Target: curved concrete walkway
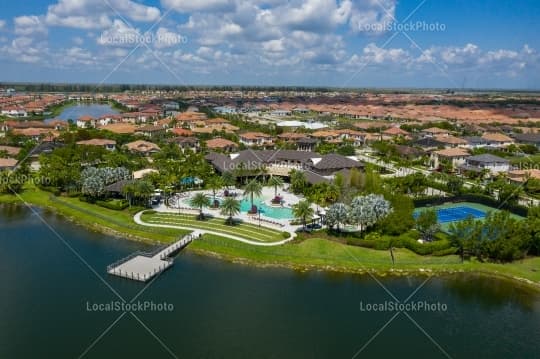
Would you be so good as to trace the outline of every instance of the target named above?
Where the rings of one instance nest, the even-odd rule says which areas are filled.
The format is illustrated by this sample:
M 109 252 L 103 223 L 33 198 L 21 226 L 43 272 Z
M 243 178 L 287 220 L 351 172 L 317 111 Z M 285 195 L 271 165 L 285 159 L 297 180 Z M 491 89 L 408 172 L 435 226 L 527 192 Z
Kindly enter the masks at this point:
M 247 239 L 224 233 L 217 231 L 208 230 L 204 229 L 187 226 L 181 226 L 161 224 L 153 224 L 145 222 L 141 219 L 141 216 L 144 211 L 141 211 L 134 215 L 134 220 L 137 224 L 149 227 L 157 227 L 177 229 L 188 230 L 193 231 L 197 233 L 204 234 L 211 234 L 231 239 L 248 244 L 258 246 L 277 246 L 282 245 L 292 240 L 296 237 L 296 233 L 291 233 L 291 237 L 282 241 L 265 243 L 252 241 Z

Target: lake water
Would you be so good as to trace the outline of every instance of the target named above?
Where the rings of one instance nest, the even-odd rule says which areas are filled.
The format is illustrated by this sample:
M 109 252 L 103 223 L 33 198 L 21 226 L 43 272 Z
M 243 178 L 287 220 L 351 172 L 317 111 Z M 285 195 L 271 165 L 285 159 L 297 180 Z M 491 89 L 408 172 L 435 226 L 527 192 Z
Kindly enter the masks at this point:
M 67 107 L 57 116 L 53 119 L 59 119 L 67 121 L 67 120 L 71 119 L 75 121 L 79 118 L 83 116 L 89 116 L 97 118 L 103 115 L 110 114 L 116 114 L 120 112 L 114 109 L 110 105 L 106 104 L 86 103 L 72 105 Z
M 424 278 L 380 278 L 381 285 L 368 276 L 314 272 L 304 273 L 283 269 L 256 268 L 225 262 L 184 251 L 176 258 L 174 266 L 142 292 L 136 302 L 168 303 L 175 307 L 169 312 L 146 311 L 135 313 L 142 323 L 128 313 L 115 323 L 121 312 L 93 312 L 94 305 L 109 303 L 118 298 L 97 276 L 101 277 L 128 302 L 145 288 L 144 284 L 106 275 L 107 265 L 137 250 L 151 248 L 144 244 L 122 240 L 85 230 L 46 210 L 38 209 L 39 217 L 23 206 L 0 206 L 0 358 L 75 358 L 83 354 L 87 358 L 351 358 L 363 347 L 357 358 L 540 358 L 540 295 L 507 283 L 469 275 L 432 278 L 410 300 L 446 305 L 446 311 L 408 311 L 414 322 L 402 313 L 377 334 L 396 312 L 366 312 L 361 308 L 391 300 L 382 285 L 403 301 L 422 284 Z M 40 216 L 56 231 L 57 235 L 40 220 Z

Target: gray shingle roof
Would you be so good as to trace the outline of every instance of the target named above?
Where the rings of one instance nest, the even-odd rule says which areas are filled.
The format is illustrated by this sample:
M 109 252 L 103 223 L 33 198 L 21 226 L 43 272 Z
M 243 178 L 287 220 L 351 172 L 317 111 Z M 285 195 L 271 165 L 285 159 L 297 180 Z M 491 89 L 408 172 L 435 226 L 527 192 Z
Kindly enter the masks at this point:
M 347 157 L 337 154 L 332 153 L 326 155 L 322 157 L 322 159 L 312 166 L 313 168 L 321 170 L 333 169 L 338 170 L 346 168 L 354 168 L 363 167 L 363 164 L 361 162 L 353 160 Z
M 468 163 L 472 162 L 491 163 L 509 163 L 509 161 L 503 158 L 490 154 L 480 154 L 482 155 L 471 156 L 466 159 Z
M 540 133 L 529 133 L 525 134 L 517 134 L 513 137 L 519 142 L 528 143 L 531 143 L 540 144 Z

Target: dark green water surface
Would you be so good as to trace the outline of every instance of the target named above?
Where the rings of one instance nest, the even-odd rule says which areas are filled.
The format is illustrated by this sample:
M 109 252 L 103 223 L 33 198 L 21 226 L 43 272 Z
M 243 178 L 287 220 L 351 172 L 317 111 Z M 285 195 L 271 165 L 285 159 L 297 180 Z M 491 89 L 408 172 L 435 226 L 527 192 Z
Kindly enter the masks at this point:
M 147 245 L 114 238 L 82 229 L 45 210 L 37 210 L 66 243 L 45 226 L 36 215 L 24 207 L 0 206 L 0 358 L 126 358 L 353 358 L 483 358 L 540 358 L 540 295 L 509 283 L 470 275 L 432 278 L 415 293 L 408 303 L 425 302 L 447 306 L 445 311 L 410 311 L 399 314 L 389 323 L 396 311 L 374 312 L 362 311 L 370 304 L 378 305 L 393 300 L 383 286 L 402 302 L 421 285 L 425 278 L 380 278 L 380 285 L 372 277 L 318 272 L 303 273 L 282 269 L 263 269 L 233 264 L 184 252 L 177 257 L 174 266 L 159 277 L 138 296 L 134 303 L 167 303 L 172 311 L 137 311 L 135 317 L 128 313 L 116 322 L 122 311 L 96 311 L 91 307 L 120 299 L 101 281 L 101 277 L 128 302 L 145 288 L 144 284 L 108 276 L 105 266 L 135 251 L 152 249 Z

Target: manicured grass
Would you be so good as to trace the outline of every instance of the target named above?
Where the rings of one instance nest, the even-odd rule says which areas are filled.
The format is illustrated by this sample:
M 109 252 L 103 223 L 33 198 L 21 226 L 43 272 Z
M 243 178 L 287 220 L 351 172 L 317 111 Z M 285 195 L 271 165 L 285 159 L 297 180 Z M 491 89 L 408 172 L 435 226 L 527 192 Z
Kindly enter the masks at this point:
M 0 203 L 26 203 L 39 206 L 52 208 L 59 213 L 85 226 L 96 229 L 101 229 L 106 228 L 111 230 L 120 234 L 124 234 L 141 239 L 152 240 L 166 243 L 176 241 L 178 237 L 188 233 L 191 231 L 162 228 L 152 228 L 138 225 L 133 222 L 133 215 L 128 209 L 121 211 L 112 210 L 81 201 L 77 198 L 59 197 L 54 197 L 49 193 L 38 189 L 34 187 L 29 186 L 20 194 L 20 198 L 14 195 L 0 195 Z
M 186 226 L 201 229 L 205 229 L 236 236 L 247 239 L 262 242 L 274 242 L 283 240 L 282 232 L 265 227 L 260 227 L 246 223 L 240 223 L 233 225 L 226 225 L 224 219 L 220 218 L 211 218 L 203 220 L 197 220 L 195 215 L 167 213 L 158 213 L 148 214 L 144 213 L 140 218 L 147 223 L 156 224 Z
M 321 239 L 308 239 L 298 243 L 290 243 L 275 247 L 258 247 L 211 235 L 205 235 L 203 240 L 192 243 L 189 248 L 196 251 L 211 252 L 223 257 L 233 260 L 240 260 L 262 265 L 281 265 L 302 268 L 321 268 L 342 271 L 374 271 L 381 273 L 397 271 L 454 272 L 478 272 L 501 277 L 517 277 L 533 281 L 540 285 L 540 258 L 533 258 L 507 264 L 483 263 L 473 260 L 462 263 L 457 255 L 438 257 L 418 255 L 409 250 L 398 248 L 394 250 L 395 264 L 393 266 L 389 251 L 382 251 L 346 245 L 332 241 Z
M 459 257 L 455 255 L 442 257 L 420 256 L 406 249 L 394 249 L 395 265 L 393 265 L 388 251 L 382 251 L 346 245 L 333 241 L 317 238 L 307 239 L 299 243 L 289 243 L 281 246 L 271 247 L 254 246 L 218 236 L 205 235 L 203 240 L 193 242 L 188 248 L 197 252 L 212 253 L 224 258 L 243 261 L 259 265 L 274 265 L 355 272 L 368 270 L 383 274 L 390 271 L 418 271 L 449 272 L 456 271 L 475 272 L 504 277 L 527 279 L 536 283 L 540 289 L 540 257 L 523 260 L 508 264 L 482 263 L 474 260 L 461 263 Z M 171 242 L 190 231 L 140 226 L 135 224 L 129 211 L 115 211 L 80 201 L 76 198 L 58 198 L 51 200 L 51 194 L 29 186 L 20 196 L 27 202 L 39 206 L 52 208 L 59 213 L 91 228 L 101 229 L 105 228 L 129 236 L 164 242 Z M 12 195 L 0 195 L 0 203 L 21 203 L 20 199 Z M 245 225 L 251 231 L 253 226 L 259 232 L 259 226 Z M 214 220 L 224 224 L 221 218 Z M 275 231 L 277 236 L 281 232 Z

